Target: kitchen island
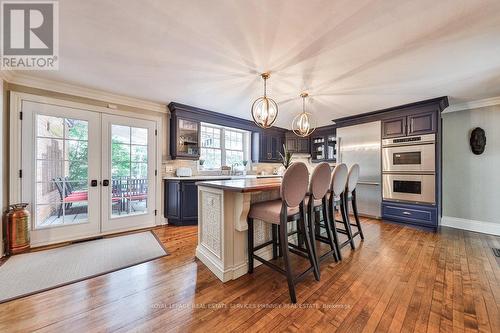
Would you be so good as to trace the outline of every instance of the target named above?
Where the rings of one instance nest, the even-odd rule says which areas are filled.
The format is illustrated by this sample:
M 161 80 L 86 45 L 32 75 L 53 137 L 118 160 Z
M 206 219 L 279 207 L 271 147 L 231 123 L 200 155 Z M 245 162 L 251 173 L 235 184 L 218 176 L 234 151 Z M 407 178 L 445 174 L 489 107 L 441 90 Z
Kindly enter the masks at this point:
M 281 178 L 267 178 L 263 179 L 250 179 L 205 181 L 197 182 L 198 190 L 198 243 L 195 256 L 200 260 L 223 282 L 235 279 L 247 273 L 247 217 L 251 203 L 275 199 L 278 199 L 281 182 Z M 255 219 L 254 230 L 255 245 L 271 240 L 271 225 Z M 272 259 L 272 250 L 270 246 L 256 252 L 265 259 Z M 255 261 L 256 266 L 261 262 Z

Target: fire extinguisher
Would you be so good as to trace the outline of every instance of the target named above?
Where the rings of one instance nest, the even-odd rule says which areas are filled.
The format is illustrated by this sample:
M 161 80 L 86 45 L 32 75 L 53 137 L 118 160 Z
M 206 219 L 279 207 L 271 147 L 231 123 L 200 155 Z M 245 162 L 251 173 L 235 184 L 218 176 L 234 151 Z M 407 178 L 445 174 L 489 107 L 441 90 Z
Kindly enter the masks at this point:
M 30 220 L 30 212 L 25 208 L 29 205 L 26 203 L 20 203 L 18 204 L 10 205 L 8 211 L 4 215 L 4 233 L 6 242 L 6 255 L 12 255 L 21 253 L 30 249 L 30 236 L 29 232 Z

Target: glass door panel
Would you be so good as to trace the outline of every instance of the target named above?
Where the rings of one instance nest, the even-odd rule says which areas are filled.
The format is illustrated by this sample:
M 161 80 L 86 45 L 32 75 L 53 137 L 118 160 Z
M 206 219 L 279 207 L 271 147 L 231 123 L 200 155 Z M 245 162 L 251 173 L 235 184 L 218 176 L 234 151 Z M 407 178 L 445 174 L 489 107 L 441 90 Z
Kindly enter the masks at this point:
M 111 217 L 121 217 L 124 215 L 147 214 L 148 178 L 147 170 L 148 162 L 148 144 L 147 129 L 111 124 L 111 175 L 112 197 L 112 212 Z
M 88 221 L 88 135 L 88 121 L 78 120 L 70 118 L 48 116 L 38 113 L 35 117 L 37 131 L 36 136 L 36 181 L 36 187 L 37 193 L 35 203 L 36 207 L 35 224 L 35 229 L 78 223 L 84 223 Z

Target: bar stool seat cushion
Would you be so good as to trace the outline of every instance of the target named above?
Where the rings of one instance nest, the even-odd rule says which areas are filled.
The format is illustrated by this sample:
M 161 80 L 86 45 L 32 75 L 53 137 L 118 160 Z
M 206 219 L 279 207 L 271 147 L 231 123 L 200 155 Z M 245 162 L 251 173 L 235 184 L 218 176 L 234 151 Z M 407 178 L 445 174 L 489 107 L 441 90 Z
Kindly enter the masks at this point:
M 276 224 L 280 224 L 280 217 L 282 205 L 283 203 L 281 199 L 266 201 L 252 204 L 249 212 L 248 217 L 270 223 Z M 297 207 L 288 207 L 288 216 L 292 216 L 300 212 L 298 205 Z

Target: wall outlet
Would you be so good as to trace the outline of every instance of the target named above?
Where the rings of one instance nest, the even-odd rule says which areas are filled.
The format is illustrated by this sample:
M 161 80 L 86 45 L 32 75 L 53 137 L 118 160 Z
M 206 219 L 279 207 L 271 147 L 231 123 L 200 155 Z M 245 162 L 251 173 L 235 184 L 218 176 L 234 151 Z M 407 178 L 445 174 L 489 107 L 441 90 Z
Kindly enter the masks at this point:
M 173 166 L 168 165 L 166 166 L 165 167 L 165 172 L 168 173 L 173 173 L 174 171 L 174 170 Z

